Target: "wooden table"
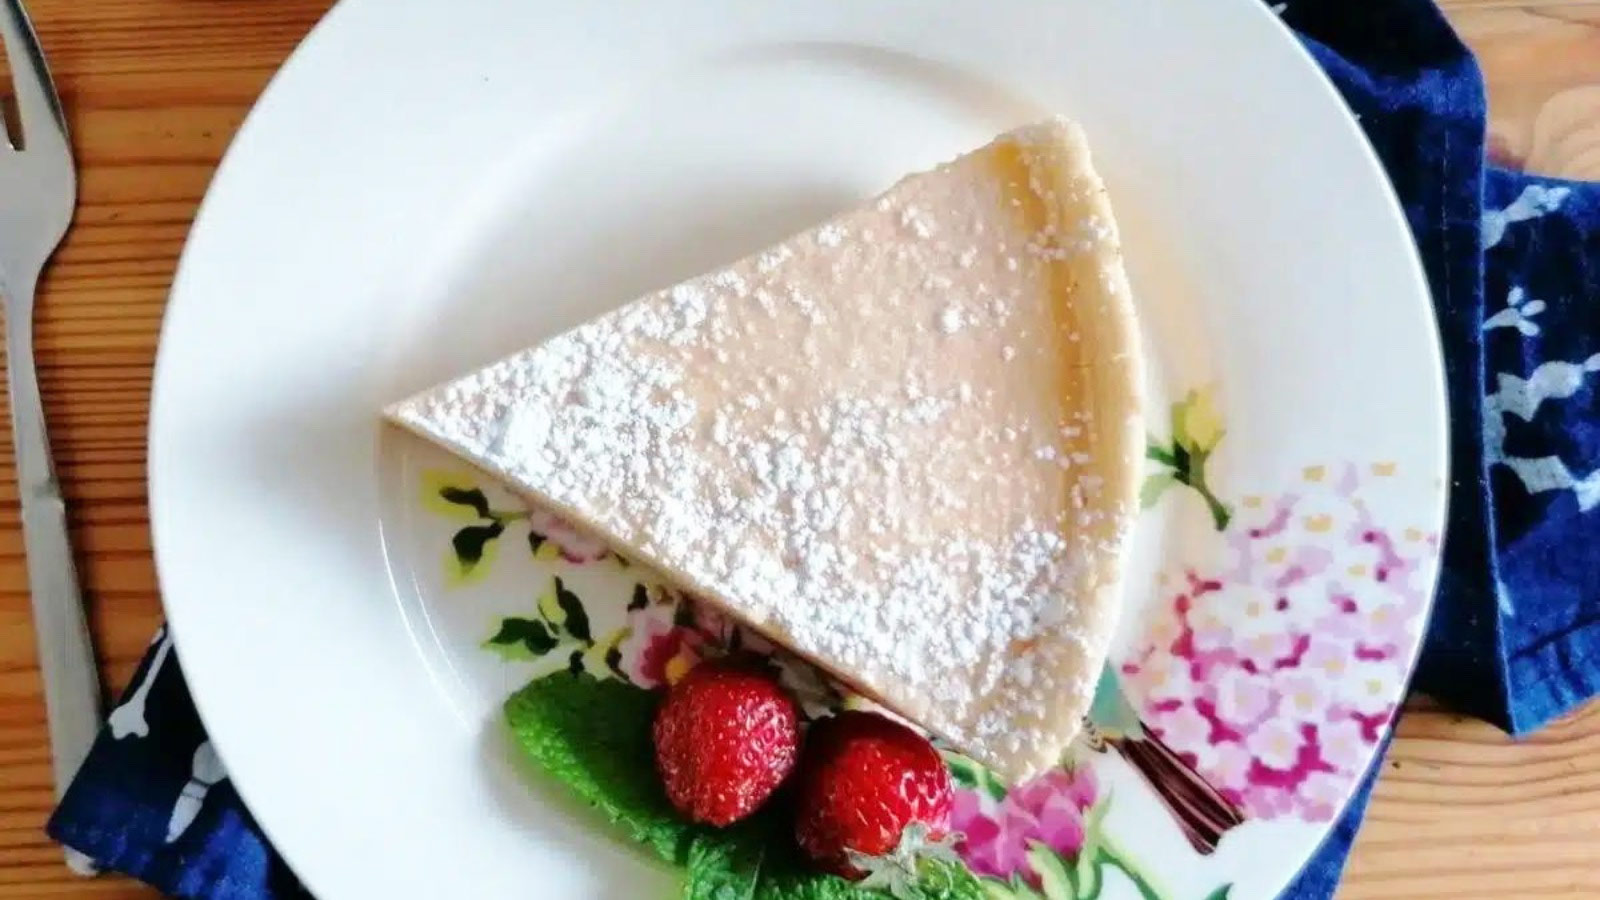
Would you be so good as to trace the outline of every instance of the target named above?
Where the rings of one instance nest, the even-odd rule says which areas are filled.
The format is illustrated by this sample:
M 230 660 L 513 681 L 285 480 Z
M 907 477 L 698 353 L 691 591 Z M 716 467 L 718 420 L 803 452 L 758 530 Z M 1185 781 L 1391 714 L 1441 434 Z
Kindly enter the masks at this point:
M 266 80 L 332 0 L 28 0 L 76 132 L 82 195 L 75 227 L 43 284 L 37 328 L 40 377 L 108 687 L 120 692 L 161 617 L 151 554 L 145 497 L 145 429 L 158 329 L 177 254 L 218 157 Z M 1522 744 L 1419 701 L 1405 717 L 1349 868 L 1342 899 L 1600 896 L 1600 705 L 1595 705 Z M 1446 0 L 1446 8 L 1483 61 L 1493 105 L 1492 150 L 1499 159 L 1543 173 L 1600 179 L 1600 0 Z M 152 897 L 151 891 L 115 877 L 82 882 L 69 876 L 40 829 L 53 802 L 46 736 L 25 579 L 9 435 L 0 435 L 0 763 L 0 897 Z

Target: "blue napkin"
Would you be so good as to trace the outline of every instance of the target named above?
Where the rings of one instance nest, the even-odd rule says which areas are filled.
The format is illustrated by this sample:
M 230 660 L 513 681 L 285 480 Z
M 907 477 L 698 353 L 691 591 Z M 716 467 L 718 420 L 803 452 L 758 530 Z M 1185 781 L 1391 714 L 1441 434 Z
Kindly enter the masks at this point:
M 264 837 L 232 785 L 205 732 L 187 689 L 168 629 L 163 626 L 48 825 L 49 836 L 92 857 L 102 868 L 131 875 L 174 897 L 210 900 L 277 900 L 310 896 Z
M 1452 506 L 1438 598 L 1414 686 L 1454 706 L 1520 735 L 1600 691 L 1600 431 L 1600 348 L 1600 242 L 1600 186 L 1526 176 L 1485 165 L 1485 97 L 1476 63 L 1429 0 L 1291 0 L 1272 4 L 1336 84 L 1380 155 L 1406 211 L 1430 279 L 1444 349 L 1452 417 Z M 256 826 L 207 740 L 166 635 L 161 634 L 48 826 L 52 837 L 174 896 L 212 900 L 263 900 L 307 896 Z M 1283 896 L 1284 900 L 1331 898 L 1369 796 L 1376 765 L 1321 850 Z

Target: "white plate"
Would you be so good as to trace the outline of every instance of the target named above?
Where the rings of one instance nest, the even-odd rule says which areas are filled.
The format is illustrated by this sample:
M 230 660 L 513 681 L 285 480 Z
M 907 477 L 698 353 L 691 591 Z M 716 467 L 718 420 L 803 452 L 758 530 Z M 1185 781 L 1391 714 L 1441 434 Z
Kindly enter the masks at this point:
M 1320 841 L 1403 692 L 1433 579 L 1446 469 L 1441 371 L 1426 288 L 1395 201 L 1352 120 L 1289 33 L 1253 0 L 989 0 L 647 0 L 603 4 L 493 0 L 345 0 L 292 58 L 240 132 L 206 200 L 182 260 L 163 339 L 152 415 L 151 504 L 161 581 L 192 688 L 212 735 L 253 812 L 318 897 L 669 897 L 672 878 L 517 766 L 495 720 L 498 700 L 526 672 L 478 649 L 494 618 L 537 594 L 509 564 L 464 589 L 438 576 L 450 526 L 419 503 L 420 450 L 379 429 L 378 406 L 659 286 L 740 256 L 1043 111 L 1084 122 L 1118 211 L 1152 365 L 1152 445 L 1206 451 L 1205 484 L 1232 517 L 1221 532 L 1197 489 L 1169 484 L 1143 519 L 1116 668 L 1126 701 L 1174 751 L 1175 771 L 1106 721 L 1104 752 L 1092 754 L 1098 828 L 1125 866 L 1105 865 L 1104 897 L 1137 896 L 1132 870 L 1161 898 L 1272 898 Z M 1154 788 L 1196 769 L 1248 817 L 1207 854 L 1194 850 Z

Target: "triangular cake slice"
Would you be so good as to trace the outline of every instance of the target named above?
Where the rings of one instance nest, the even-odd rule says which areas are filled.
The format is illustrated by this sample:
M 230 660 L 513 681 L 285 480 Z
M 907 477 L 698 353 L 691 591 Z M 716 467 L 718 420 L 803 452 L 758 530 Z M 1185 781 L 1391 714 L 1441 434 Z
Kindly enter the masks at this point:
M 1136 325 L 1110 205 L 1077 125 L 1051 121 L 1019 129 L 930 172 L 910 176 L 870 203 L 751 257 L 649 296 L 386 411 L 391 420 L 459 454 L 675 581 L 1013 780 L 1058 762 L 1088 707 L 1120 605 L 1120 571 L 1142 454 L 1141 367 Z

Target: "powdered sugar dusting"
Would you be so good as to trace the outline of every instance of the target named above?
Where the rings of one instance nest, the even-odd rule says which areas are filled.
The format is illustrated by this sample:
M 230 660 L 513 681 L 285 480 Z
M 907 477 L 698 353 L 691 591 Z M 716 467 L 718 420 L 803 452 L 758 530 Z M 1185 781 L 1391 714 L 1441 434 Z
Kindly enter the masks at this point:
M 952 334 L 960 330 L 965 322 L 959 307 L 952 305 L 948 305 L 939 313 L 939 326 L 941 331 L 946 334 Z
M 1137 431 L 1120 413 L 1109 428 L 1073 405 L 1072 376 L 1051 275 L 1040 262 L 1021 266 L 983 233 L 1029 248 L 1029 258 L 1053 260 L 1065 239 L 1109 242 L 1113 232 L 1023 225 L 988 160 L 970 157 L 902 184 L 876 202 L 734 266 L 665 290 L 395 408 L 390 414 L 626 547 L 626 554 L 655 566 L 1003 772 L 1020 775 L 1050 763 L 1076 728 L 1109 638 L 1116 564 L 1133 504 L 1130 490 L 1103 477 L 1126 464 L 1088 465 L 1111 437 Z M 1028 189 L 1039 199 L 1061 187 L 1036 176 Z M 1017 140 L 1055 140 L 1042 131 Z

